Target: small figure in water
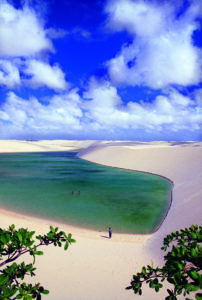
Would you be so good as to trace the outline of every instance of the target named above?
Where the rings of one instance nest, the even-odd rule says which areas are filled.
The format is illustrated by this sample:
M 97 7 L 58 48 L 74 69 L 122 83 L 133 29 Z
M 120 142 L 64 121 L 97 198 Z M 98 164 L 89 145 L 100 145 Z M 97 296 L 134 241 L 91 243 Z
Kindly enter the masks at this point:
M 108 231 L 109 233 L 109 237 L 111 240 L 112 234 L 112 229 L 110 227 Z
M 72 191 L 72 196 L 74 193 L 74 191 Z
M 80 195 L 80 191 L 79 190 L 78 195 Z

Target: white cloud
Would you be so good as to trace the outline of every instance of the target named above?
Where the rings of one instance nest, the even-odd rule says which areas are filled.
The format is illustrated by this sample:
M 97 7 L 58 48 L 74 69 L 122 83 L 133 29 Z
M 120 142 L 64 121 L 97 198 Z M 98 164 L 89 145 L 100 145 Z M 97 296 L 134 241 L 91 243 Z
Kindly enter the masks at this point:
M 0 121 L 1 135 L 9 134 L 10 133 L 19 135 L 20 134 L 39 134 L 37 135 L 60 133 L 71 133 L 72 130 L 78 130 L 80 127 L 80 119 L 82 116 L 82 112 L 79 107 L 80 99 L 76 91 L 72 90 L 67 94 L 55 96 L 49 100 L 51 101 L 45 105 L 39 102 L 36 98 L 24 99 L 17 96 L 12 92 L 8 93 L 8 95 L 5 105 L 4 103 L 1 110 L 0 108 Z
M 0 106 L 0 127 L 1 129 L 0 138 L 9 138 L 17 136 L 25 137 L 34 136 L 38 138 L 56 135 L 68 138 L 70 135 L 82 138 L 84 134 L 90 138 L 97 138 L 103 135 L 107 138 L 115 135 L 121 132 L 121 137 L 131 136 L 135 132 L 142 132 L 143 136 L 150 133 L 150 137 L 160 137 L 165 140 L 165 134 L 173 137 L 179 132 L 184 132 L 184 136 L 188 134 L 194 139 L 197 139 L 196 134 L 202 127 L 202 107 L 196 104 L 196 100 L 184 96 L 177 91 L 172 89 L 163 94 L 156 97 L 151 103 L 142 101 L 138 102 L 130 102 L 125 104 L 117 92 L 116 88 L 112 86 L 107 82 L 99 83 L 92 79 L 86 92 L 80 97 L 77 90 L 72 90 L 64 94 L 56 95 L 44 104 L 35 98 L 25 99 L 18 97 L 13 93 L 9 93 L 6 102 Z
M 54 51 L 50 37 L 54 38 L 63 37 L 65 34 L 64 30 L 51 28 L 45 29 L 42 21 L 34 10 L 25 5 L 22 9 L 17 9 L 3 0 L 0 4 L 0 56 L 2 57 L 0 61 L 0 84 L 8 88 L 13 88 L 21 86 L 26 86 L 34 88 L 45 86 L 45 87 L 58 90 L 58 89 L 63 90 L 67 88 L 68 84 L 65 80 L 65 74 L 57 64 L 51 65 L 47 62 L 42 61 L 42 57 L 39 59 L 41 51 Z
M 134 33 L 141 36 L 152 36 L 159 33 L 165 25 L 166 21 L 160 9 L 152 3 L 140 1 L 133 2 L 132 0 L 120 0 L 116 1 L 108 1 L 105 10 L 106 13 L 109 14 L 108 27 L 115 31 L 119 31 L 126 30 L 131 33 L 134 34 Z M 167 15 L 170 10 L 170 6 L 166 6 Z
M 200 89 L 195 90 L 194 95 L 195 98 L 198 106 L 202 107 L 202 88 L 198 88 Z
M 93 84 L 90 84 L 89 89 L 85 95 L 84 93 L 84 98 L 91 99 L 84 103 L 87 118 L 94 122 L 96 128 L 102 128 L 113 131 L 117 129 L 117 128 L 122 129 L 124 128 L 130 130 L 136 129 L 155 130 L 160 131 L 166 126 L 168 131 L 177 131 L 182 129 L 195 130 L 199 128 L 202 124 L 202 109 L 197 106 L 194 101 L 184 96 L 175 90 L 171 90 L 164 95 L 160 95 L 156 97 L 153 102 L 150 103 L 142 101 L 140 103 L 134 102 L 124 103 L 117 93 L 116 88 L 111 86 L 108 82 L 101 85 L 97 84 L 93 80 Z
M 7 86 L 5 87 L 11 88 L 15 86 L 20 84 L 20 77 L 18 67 L 17 69 L 16 65 L 9 61 L 0 59 L 0 85 Z
M 109 21 L 108 25 L 114 30 L 128 30 L 134 37 L 133 43 L 129 45 L 124 45 L 118 55 L 107 63 L 109 70 L 110 77 L 115 84 L 139 85 L 143 85 L 151 87 L 155 89 L 163 88 L 172 84 L 187 85 L 197 84 L 201 81 L 202 77 L 201 69 L 202 65 L 202 50 L 193 45 L 192 36 L 193 32 L 199 27 L 195 20 L 197 16 L 197 5 L 193 4 L 184 15 L 175 20 L 175 9 L 169 4 L 158 4 L 157 8 L 154 2 L 146 2 L 140 1 L 134 2 L 130 0 L 120 0 L 118 1 L 109 1 L 106 10 L 109 15 Z
M 70 85 L 66 82 L 64 73 L 56 63 L 52 66 L 47 63 L 34 59 L 26 59 L 26 60 L 16 59 L 8 60 L 4 59 L 0 59 L 0 85 L 6 86 L 8 88 L 15 88 L 21 86 L 25 86 L 33 88 L 43 87 L 44 86 L 51 89 L 58 90 L 66 90 Z
M 34 60 L 27 60 L 25 70 L 24 68 L 24 73 L 32 77 L 28 80 L 24 80 L 24 84 L 27 84 L 32 87 L 36 88 L 41 86 L 45 86 L 49 88 L 56 89 L 65 89 L 67 88 L 67 84 L 65 80 L 65 75 L 60 68 L 56 64 L 52 66 L 46 63 L 40 61 Z
M 112 87 L 108 82 L 106 82 L 100 85 L 97 81 L 92 78 L 87 91 L 84 93 L 84 97 L 87 101 L 83 101 L 83 107 L 85 110 L 85 115 L 88 121 L 88 127 L 89 125 L 89 120 L 93 124 L 93 128 L 98 129 L 107 128 L 108 130 L 113 131 L 114 127 L 118 127 L 120 119 L 118 118 L 121 113 L 118 108 L 122 105 L 122 100 L 117 94 L 116 88 Z
M 194 20 L 198 13 L 197 2 L 193 1 L 191 8 L 177 20 L 175 20 L 176 9 L 165 1 L 157 7 L 154 1 L 110 0 L 106 9 L 109 15 L 109 21 L 108 26 L 114 30 L 128 30 L 133 37 L 133 42 L 129 45 L 124 45 L 118 55 L 107 63 L 112 82 L 99 82 L 92 78 L 85 92 L 81 98 L 77 90 L 70 90 L 52 97 L 45 103 L 35 98 L 24 99 L 10 92 L 6 100 L 0 104 L 0 138 L 29 138 L 34 135 L 35 138 L 59 136 L 67 137 L 72 136 L 93 138 L 100 137 L 106 138 L 115 136 L 120 138 L 126 138 L 140 132 L 144 136 L 159 137 L 165 140 L 165 136 L 175 136 L 179 131 L 195 138 L 202 127 L 202 120 L 201 89 L 196 90 L 190 99 L 174 89 L 169 88 L 170 83 L 183 85 L 196 84 L 201 80 L 201 50 L 193 45 L 192 34 L 198 25 Z M 42 61 L 42 56 L 38 55 L 41 50 L 53 51 L 53 47 L 50 38 L 64 37 L 65 32 L 53 29 L 45 30 L 34 11 L 25 6 L 22 10 L 17 10 L 4 1 L 0 5 L 3 11 L 0 10 L 0 43 L 4 45 L 0 49 L 0 53 L 3 57 L 0 61 L 0 84 L 9 88 L 24 86 L 35 88 L 44 86 L 56 90 L 66 90 L 68 86 L 64 73 L 58 65 Z M 113 83 L 129 85 L 144 85 L 154 88 L 166 88 L 152 101 L 132 101 L 126 104 L 119 95 Z M 77 29 L 71 34 L 78 34 L 88 37 L 88 32 Z
M 43 50 L 49 50 L 53 51 L 53 47 L 50 39 L 47 38 L 46 33 L 40 21 L 37 17 L 35 12 L 26 6 L 22 9 L 16 9 L 5 1 L 0 2 L 0 55 L 5 57 L 12 56 L 27 56 L 34 55 L 39 52 Z

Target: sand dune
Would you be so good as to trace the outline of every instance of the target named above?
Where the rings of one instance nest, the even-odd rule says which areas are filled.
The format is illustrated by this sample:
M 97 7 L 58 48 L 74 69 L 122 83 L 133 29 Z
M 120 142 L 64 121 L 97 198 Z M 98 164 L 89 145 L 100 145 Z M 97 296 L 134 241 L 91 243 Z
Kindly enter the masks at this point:
M 68 252 L 52 247 L 45 249 L 46 255 L 39 258 L 37 264 L 39 268 L 36 280 L 44 284 L 52 292 L 43 299 L 74 300 L 92 300 L 96 299 L 115 300 L 121 300 L 140 299 L 144 300 L 157 299 L 162 300 L 165 292 L 157 294 L 147 288 L 141 297 L 135 295 L 130 291 L 123 289 L 128 285 L 133 274 L 139 271 L 142 265 L 153 263 L 160 264 L 163 257 L 160 248 L 164 236 L 174 230 L 197 223 L 201 225 L 201 205 L 202 165 L 202 143 L 177 143 L 153 142 L 149 143 L 143 142 L 126 142 L 118 141 L 114 142 L 78 141 L 0 141 L 0 152 L 60 151 L 71 149 L 85 149 L 80 152 L 79 156 L 90 161 L 111 166 L 149 172 L 165 176 L 174 182 L 172 206 L 165 220 L 160 228 L 155 234 L 146 236 L 114 234 L 112 240 L 104 238 L 106 232 L 91 231 L 60 224 L 61 228 L 68 232 L 72 232 L 77 241 Z M 50 224 L 57 226 L 56 222 L 52 222 L 21 215 L 1 209 L 0 216 L 1 227 L 5 227 L 12 223 L 42 232 L 47 231 Z
M 0 140 L 0 153 L 25 152 L 29 152 L 60 151 L 64 151 L 75 150 L 85 148 L 95 143 L 95 141 L 79 141 L 57 140 L 43 140 L 37 141 L 10 140 Z

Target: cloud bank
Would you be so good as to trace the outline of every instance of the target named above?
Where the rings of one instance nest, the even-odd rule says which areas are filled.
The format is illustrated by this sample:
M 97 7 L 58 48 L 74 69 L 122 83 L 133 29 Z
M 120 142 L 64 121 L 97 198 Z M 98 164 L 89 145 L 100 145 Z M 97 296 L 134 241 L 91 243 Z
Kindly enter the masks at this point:
M 101 85 L 93 79 L 92 79 L 87 91 L 80 97 L 77 90 L 72 90 L 63 94 L 53 96 L 48 102 L 44 103 L 35 98 L 25 99 L 19 97 L 12 92 L 9 93 L 5 102 L 0 111 L 0 120 L 1 136 L 3 137 L 10 133 L 12 138 L 18 137 L 23 138 L 26 136 L 35 137 L 39 135 L 44 136 L 60 136 L 64 138 L 70 136 L 75 136 L 77 137 L 83 133 L 87 138 L 98 136 L 101 130 L 105 133 L 106 138 L 112 138 L 116 132 L 126 133 L 131 132 L 128 136 L 132 137 L 132 133 L 138 131 L 144 131 L 150 134 L 151 139 L 161 135 L 168 137 L 167 132 L 175 132 L 183 130 L 190 131 L 195 139 L 202 124 L 202 106 L 196 106 L 194 97 L 193 101 L 187 97 L 183 96 L 177 91 L 172 89 L 165 95 L 159 95 L 150 103 L 143 101 L 139 103 L 131 102 L 125 104 L 119 96 L 115 87 L 111 86 L 109 82 L 105 82 Z M 201 90 L 197 91 L 201 94 Z M 197 92 L 195 97 L 197 98 Z
M 199 22 L 201 5 L 199 1 L 191 1 L 186 9 L 181 10 L 183 1 L 176 1 L 175 6 L 169 1 L 156 1 L 108 0 L 105 7 L 105 14 L 107 18 L 107 28 L 112 32 L 127 31 L 133 40 L 128 44 L 122 45 L 119 52 L 107 62 L 103 62 L 107 67 L 109 75 L 109 80 L 105 81 L 101 78 L 90 77 L 83 93 L 79 88 L 70 89 L 70 83 L 65 80 L 66 75 L 57 62 L 50 63 L 50 57 L 56 51 L 52 39 L 57 38 L 65 38 L 66 29 L 45 28 L 45 22 L 34 10 L 27 6 L 17 9 L 3 0 L 0 5 L 0 44 L 4 46 L 0 48 L 0 84 L 6 91 L 6 98 L 0 102 L 0 138 L 75 138 L 132 139 L 197 140 L 202 139 L 201 131 L 202 127 L 202 89 L 200 89 L 202 64 L 202 50 L 194 43 L 193 34 L 199 27 Z M 124 96 L 120 96 L 118 90 L 121 86 L 128 87 L 134 86 L 151 88 L 158 91 L 158 95 L 148 101 L 143 99 L 125 101 Z M 37 97 L 20 95 L 21 88 L 26 88 L 30 94 L 38 88 L 43 88 L 47 91 L 52 90 L 52 96 Z M 82 28 L 83 32 L 89 31 Z

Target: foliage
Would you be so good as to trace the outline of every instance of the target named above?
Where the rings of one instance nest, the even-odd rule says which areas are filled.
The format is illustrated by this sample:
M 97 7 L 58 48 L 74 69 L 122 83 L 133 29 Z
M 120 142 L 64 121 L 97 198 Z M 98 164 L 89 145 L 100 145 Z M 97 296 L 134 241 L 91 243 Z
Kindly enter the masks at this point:
M 34 277 L 36 268 L 34 268 L 35 258 L 38 255 L 43 255 L 43 251 L 38 251 L 38 248 L 42 246 L 47 246 L 52 244 L 60 247 L 64 244 L 64 250 L 67 250 L 69 245 L 75 242 L 71 234 L 66 235 L 64 232 L 50 226 L 50 231 L 46 234 L 36 236 L 36 241 L 33 237 L 35 233 L 34 231 L 29 231 L 23 228 L 16 230 L 14 225 L 11 225 L 8 230 L 2 229 L 0 227 L 0 299 L 21 299 L 25 300 L 34 299 L 41 299 L 41 294 L 47 295 L 50 291 L 43 289 L 45 288 L 38 283 L 34 285 L 25 283 L 24 279 L 26 275 Z M 25 253 L 29 253 L 33 258 L 33 262 L 29 264 L 25 264 L 25 262 L 19 263 L 13 262 Z
M 197 225 L 193 225 L 189 228 L 186 228 L 172 233 L 164 238 L 162 250 L 166 252 L 168 248 L 172 243 L 172 249 L 164 257 L 165 265 L 161 268 L 155 268 L 149 265 L 142 267 L 142 271 L 134 275 L 130 285 L 125 289 L 133 289 L 134 293 L 141 295 L 142 293 L 142 284 L 145 282 L 153 289 L 157 292 L 163 287 L 162 283 L 166 280 L 172 285 L 174 286 L 173 289 L 167 289 L 168 295 L 165 299 L 168 300 L 176 300 L 178 295 L 182 294 L 185 296 L 191 292 L 197 292 L 195 295 L 195 299 L 202 300 L 202 294 L 198 292 L 202 287 L 202 277 L 201 273 L 202 267 L 202 248 L 200 244 L 202 243 L 202 227 Z M 190 298 L 186 298 L 186 300 L 190 300 Z

